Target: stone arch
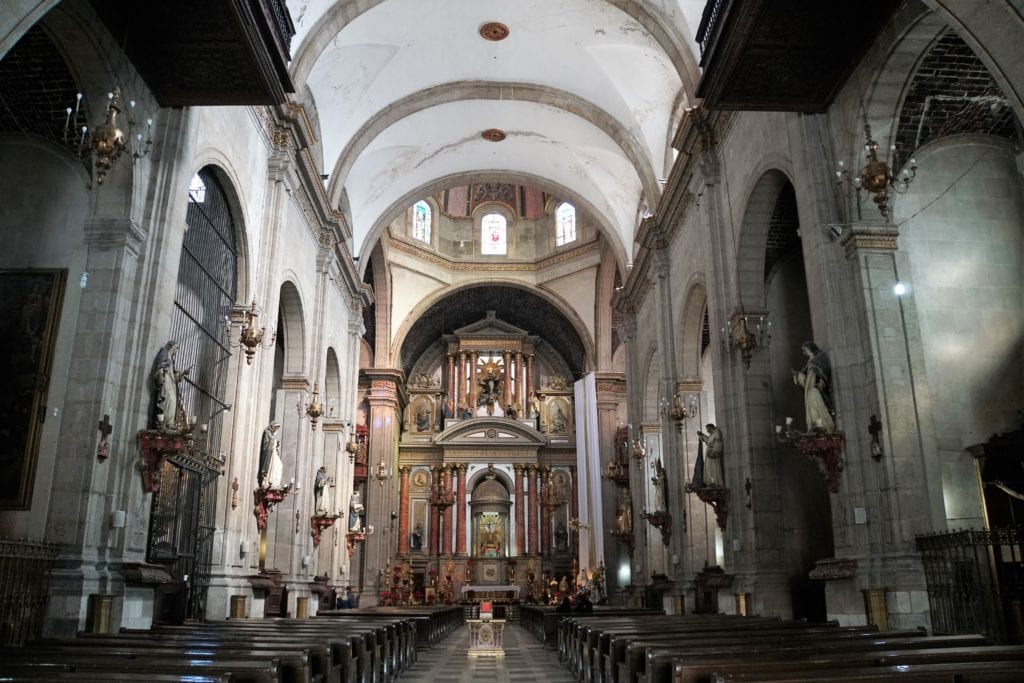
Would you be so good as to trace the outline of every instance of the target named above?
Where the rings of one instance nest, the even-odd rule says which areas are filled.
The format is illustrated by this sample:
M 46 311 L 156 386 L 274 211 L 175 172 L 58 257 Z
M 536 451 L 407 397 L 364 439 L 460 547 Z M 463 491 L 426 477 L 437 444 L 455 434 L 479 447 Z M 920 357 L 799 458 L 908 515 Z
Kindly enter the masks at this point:
M 703 323 L 708 304 L 705 281 L 702 273 L 694 273 L 687 284 L 680 320 L 680 338 L 679 343 L 680 357 L 678 366 L 684 380 L 698 380 L 702 378 L 702 349 Z
M 738 306 L 760 309 L 765 306 L 765 289 L 764 274 L 765 250 L 769 227 L 769 222 L 777 199 L 784 186 L 791 182 L 787 174 L 776 168 L 771 168 L 756 178 L 753 189 L 749 192 L 740 229 L 740 237 L 737 256 L 737 288 L 739 296 Z
M 339 418 L 342 408 L 341 404 L 342 390 L 340 367 L 337 354 L 333 346 L 327 348 L 325 360 L 325 370 L 323 391 L 324 413 L 326 418 L 331 419 Z
M 440 104 L 466 100 L 516 101 L 537 103 L 555 107 L 579 116 L 607 134 L 614 140 L 630 161 L 641 180 L 644 196 L 653 198 L 655 204 L 663 189 L 656 180 L 653 161 L 649 157 L 635 132 L 627 128 L 620 122 L 596 105 L 564 91 L 542 85 L 522 83 L 465 81 L 446 83 L 416 92 L 391 103 L 379 113 L 369 119 L 351 138 L 342 151 L 331 174 L 332 181 L 329 193 L 332 203 L 339 204 L 341 199 L 335 195 L 343 188 L 349 172 L 361 153 L 381 132 L 402 119 Z
M 306 367 L 305 348 L 305 313 L 302 303 L 302 298 L 295 280 L 288 279 L 281 284 L 279 296 L 278 323 L 280 332 L 283 332 L 284 339 L 278 338 L 278 346 L 283 352 L 283 362 L 282 369 L 285 376 L 303 376 Z

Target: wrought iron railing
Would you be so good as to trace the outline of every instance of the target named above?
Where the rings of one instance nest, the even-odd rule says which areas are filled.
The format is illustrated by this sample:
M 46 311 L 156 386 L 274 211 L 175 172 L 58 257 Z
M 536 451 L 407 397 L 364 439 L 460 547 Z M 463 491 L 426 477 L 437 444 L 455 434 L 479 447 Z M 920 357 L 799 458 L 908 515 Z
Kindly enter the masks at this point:
M 22 539 L 18 540 L 0 540 L 0 646 L 22 645 L 41 635 L 49 591 L 50 577 L 58 552 L 57 546 L 49 543 Z
M 996 642 L 1021 642 L 1024 632 L 1022 605 L 1024 601 L 1024 552 L 1021 528 L 990 530 L 968 530 L 922 536 L 916 539 L 917 550 L 921 553 L 927 584 L 933 633 L 940 634 L 984 633 Z
M 705 65 L 706 57 L 712 48 L 723 23 L 724 16 L 732 0 L 707 0 L 697 32 L 696 39 L 699 45 L 701 54 L 700 67 Z

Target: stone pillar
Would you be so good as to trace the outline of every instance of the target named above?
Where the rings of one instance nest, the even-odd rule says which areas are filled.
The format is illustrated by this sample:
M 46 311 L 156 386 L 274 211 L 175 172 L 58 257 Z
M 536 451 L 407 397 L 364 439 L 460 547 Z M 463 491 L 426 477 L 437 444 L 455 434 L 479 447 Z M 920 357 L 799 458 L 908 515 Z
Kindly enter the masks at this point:
M 430 530 L 428 536 L 429 540 L 429 544 L 428 552 L 429 556 L 437 556 L 439 552 L 439 543 L 441 536 L 440 524 L 441 520 L 438 508 L 434 505 L 430 505 Z M 431 468 L 431 484 L 432 490 L 439 479 L 441 475 L 439 468 Z
M 469 397 L 468 401 L 470 410 L 475 414 L 476 410 L 477 390 L 477 375 L 478 353 L 475 351 L 470 353 L 470 357 L 469 379 L 470 379 L 468 391 Z
M 534 533 L 533 540 L 536 554 L 543 554 L 544 550 L 543 546 L 541 542 L 543 538 L 543 523 L 544 519 L 542 511 L 541 497 L 541 493 L 544 475 L 544 468 L 537 467 L 531 470 L 532 477 L 531 484 L 535 491 L 535 495 L 532 501 L 531 513 L 536 521 L 536 526 L 540 528 Z
M 551 509 L 545 506 L 542 499 L 539 507 L 541 528 L 540 533 L 540 546 L 542 556 L 550 556 L 551 552 Z M 551 482 L 551 470 L 548 468 L 541 468 L 538 480 L 541 484 L 538 490 L 539 492 Z
M 411 468 L 407 466 L 403 466 L 399 470 L 400 481 L 399 522 L 399 535 L 398 554 L 404 556 L 408 556 L 410 551 L 409 514 L 410 503 L 409 496 L 410 493 L 409 488 Z
M 533 354 L 528 354 L 526 360 L 526 398 L 527 404 L 534 393 L 534 369 L 533 360 L 534 358 Z
M 538 542 L 537 538 L 538 526 L 538 519 L 536 511 L 539 500 L 538 491 L 535 485 L 535 476 L 537 469 L 537 465 L 528 465 L 526 474 L 528 487 L 526 499 L 528 510 L 528 544 L 527 553 L 534 555 L 538 555 Z
M 571 519 L 579 519 L 579 507 L 577 473 L 576 467 L 570 467 L 570 484 L 571 488 L 569 495 Z M 579 531 L 575 529 L 570 529 L 570 536 L 568 541 L 570 550 L 574 556 L 579 557 L 579 549 L 578 545 L 579 539 Z M 611 519 L 610 517 L 605 519 Z
M 455 551 L 456 555 L 466 556 L 466 519 L 467 487 L 466 479 L 467 467 L 464 463 L 457 466 L 457 486 L 458 486 L 456 498 L 457 512 Z
M 448 506 L 443 509 L 441 531 L 442 535 L 440 547 L 441 554 L 446 555 L 450 555 L 452 546 L 452 506 Z M 441 470 L 441 476 L 447 491 L 452 491 L 452 471 L 450 467 L 446 466 Z
M 524 382 L 525 376 L 523 356 L 522 351 L 516 351 L 515 356 L 514 363 L 516 371 L 515 376 L 516 380 L 515 393 L 515 401 L 520 418 L 527 416 L 526 410 L 527 400 Z
M 455 356 L 450 352 L 446 354 L 447 364 L 447 388 L 448 398 L 456 402 L 456 394 L 455 390 L 456 386 L 455 365 Z
M 515 503 L 515 527 L 516 543 L 515 547 L 517 556 L 521 556 L 526 554 L 526 542 L 525 515 L 524 515 L 526 503 L 524 496 L 524 488 L 523 481 L 525 474 L 523 465 L 515 464 L 513 467 L 514 471 Z
M 458 353 L 458 367 L 456 373 L 456 395 L 455 399 L 457 408 L 466 399 L 465 392 L 466 363 L 467 355 L 463 350 Z
M 511 352 L 507 350 L 503 352 L 503 357 L 505 372 L 505 380 L 502 389 L 502 411 L 504 412 L 512 402 L 511 385 Z

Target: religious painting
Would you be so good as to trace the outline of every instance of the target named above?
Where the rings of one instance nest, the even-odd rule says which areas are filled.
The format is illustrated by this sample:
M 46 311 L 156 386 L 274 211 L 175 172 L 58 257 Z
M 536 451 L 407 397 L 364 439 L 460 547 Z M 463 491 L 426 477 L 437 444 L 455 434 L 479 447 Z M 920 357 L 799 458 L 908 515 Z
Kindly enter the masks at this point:
M 0 366 L 8 384 L 6 392 L 0 392 L 0 470 L 4 475 L 0 480 L 0 509 L 26 509 L 30 508 L 41 429 L 46 416 L 48 391 L 53 353 L 67 274 L 66 270 L 32 270 L 0 270 L 0 326 L 5 332 L 0 338 Z
M 499 576 L 499 566 L 497 562 L 481 562 L 481 582 L 487 584 L 492 584 L 497 583 Z
M 427 515 L 427 500 L 414 500 L 412 503 L 412 513 L 410 523 L 410 550 L 417 552 L 426 552 L 428 524 Z
M 547 422 L 548 428 L 548 432 L 554 434 L 567 434 L 571 431 L 572 427 L 571 419 L 569 415 L 568 401 L 556 397 L 548 402 L 548 418 Z
M 418 433 L 427 433 L 431 431 L 433 422 L 433 402 L 428 397 L 420 397 L 415 400 L 411 407 L 411 424 L 410 431 Z

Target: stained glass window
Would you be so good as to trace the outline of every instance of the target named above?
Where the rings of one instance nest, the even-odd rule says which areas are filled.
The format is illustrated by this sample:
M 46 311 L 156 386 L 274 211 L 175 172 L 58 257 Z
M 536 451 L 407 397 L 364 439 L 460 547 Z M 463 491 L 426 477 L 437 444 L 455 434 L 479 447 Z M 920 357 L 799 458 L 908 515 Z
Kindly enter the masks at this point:
M 575 208 L 567 202 L 563 202 L 556 210 L 556 246 L 561 246 L 567 244 L 576 240 L 576 215 Z
M 492 213 L 484 216 L 481 223 L 482 232 L 481 239 L 481 254 L 488 255 L 503 255 L 507 253 L 506 232 L 506 219 L 502 214 Z
M 413 208 L 413 228 L 412 235 L 414 239 L 427 243 L 431 243 L 431 211 L 429 206 L 426 202 L 421 200 L 416 203 Z

